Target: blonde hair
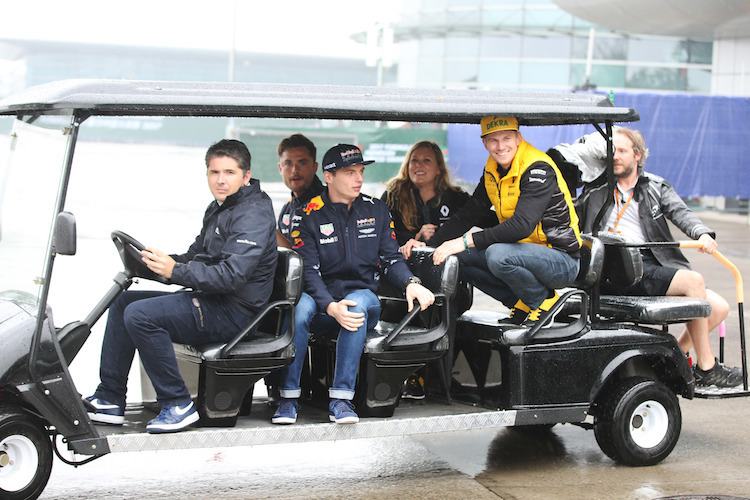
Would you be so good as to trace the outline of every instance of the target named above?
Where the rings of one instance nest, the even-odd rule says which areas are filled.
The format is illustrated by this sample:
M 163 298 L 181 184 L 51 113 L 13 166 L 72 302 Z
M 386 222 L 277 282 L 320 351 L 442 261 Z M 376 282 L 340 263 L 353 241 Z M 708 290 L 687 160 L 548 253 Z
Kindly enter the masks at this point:
M 416 203 L 413 186 L 409 177 L 409 166 L 412 154 L 418 149 L 423 147 L 431 149 L 435 155 L 438 168 L 438 173 L 435 183 L 435 188 L 439 202 L 443 193 L 449 190 L 457 190 L 461 189 L 452 184 L 442 151 L 438 145 L 432 141 L 425 140 L 415 143 L 407 152 L 397 175 L 386 183 L 387 194 L 386 202 L 390 210 L 399 213 L 405 226 L 411 231 L 418 231 Z
M 638 163 L 638 167 L 644 167 L 650 150 L 646 147 L 645 139 L 640 131 L 623 127 L 618 127 L 614 129 L 614 134 L 619 133 L 629 138 L 632 144 L 633 150 L 636 155 L 640 153 L 641 157 Z

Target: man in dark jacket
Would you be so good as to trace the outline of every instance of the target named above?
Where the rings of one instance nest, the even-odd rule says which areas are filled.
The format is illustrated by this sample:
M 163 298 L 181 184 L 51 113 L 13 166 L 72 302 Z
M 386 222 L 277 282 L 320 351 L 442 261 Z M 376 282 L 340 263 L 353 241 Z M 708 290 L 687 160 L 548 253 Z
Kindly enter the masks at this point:
M 358 367 L 363 350 L 367 330 L 374 327 L 380 316 L 380 304 L 376 293 L 380 273 L 395 286 L 405 290 L 409 312 L 413 308 L 415 298 L 424 310 L 434 301 L 434 296 L 410 271 L 398 249 L 391 218 L 387 206 L 380 200 L 361 194 L 365 164 L 360 149 L 352 145 L 338 144 L 324 155 L 323 166 L 326 189 L 307 204 L 292 229 L 292 248 L 301 254 L 304 262 L 304 291 L 295 309 L 295 361 L 281 370 L 280 402 L 271 422 L 278 424 L 291 424 L 296 422 L 299 407 L 297 401 L 301 394 L 300 377 L 307 350 L 309 332 L 337 335 L 334 380 L 330 391 L 329 420 L 341 424 L 357 423 L 359 419 L 352 403 Z
M 243 142 L 223 139 L 209 148 L 205 158 L 209 188 L 215 199 L 205 211 L 202 230 L 185 254 L 169 255 L 152 247 L 142 251 L 143 261 L 152 271 L 173 283 L 192 289 L 174 292 L 125 291 L 110 307 L 102 348 L 99 385 L 94 394 L 86 399 L 93 422 L 119 425 L 123 424 L 128 374 L 137 348 L 144 368 L 154 387 L 161 410 L 158 416 L 147 424 L 147 431 L 151 433 L 175 432 L 186 428 L 199 418 L 178 368 L 171 342 L 195 345 L 228 340 L 248 324 L 259 309 L 266 305 L 272 289 L 277 257 L 274 214 L 271 200 L 250 173 L 251 155 Z
M 283 182 L 291 191 L 291 196 L 281 209 L 278 219 L 277 245 L 289 248 L 291 239 L 289 235 L 295 214 L 313 198 L 318 195 L 324 190 L 324 186 L 316 174 L 318 166 L 316 159 L 316 148 L 313 142 L 301 134 L 294 134 L 280 141 L 277 150 L 279 161 L 278 166 Z
M 589 233 L 611 231 L 634 243 L 675 241 L 667 225 L 667 218 L 688 236 L 703 243 L 700 251 L 711 254 L 716 250 L 715 233 L 709 228 L 690 210 L 668 182 L 662 178 L 643 170 L 648 154 L 643 136 L 639 131 L 618 127 L 613 134 L 614 151 L 614 172 L 617 179 L 615 202 L 601 220 L 599 227 L 594 228 L 595 219 L 608 197 L 606 177 L 602 176 L 587 186 L 575 203 L 580 217 L 582 230 Z M 723 366 L 712 354 L 708 334 L 728 316 L 729 306 L 721 296 L 706 288 L 703 276 L 690 269 L 690 264 L 678 248 L 655 247 L 642 250 L 643 262 L 643 277 L 636 285 L 625 288 L 602 289 L 606 293 L 625 295 L 655 295 L 685 296 L 706 299 L 711 303 L 713 313 L 707 318 L 699 318 L 689 322 L 677 341 L 685 352 L 695 347 L 697 360 L 694 372 L 697 384 L 705 386 L 734 387 L 742 382 L 741 369 Z
M 489 154 L 482 176 L 471 198 L 457 214 L 445 223 L 426 244 L 437 247 L 433 257 L 436 265 L 452 254 L 459 254 L 462 278 L 510 308 L 510 322 L 532 324 L 540 320 L 559 298 L 556 289 L 571 285 L 579 270 L 580 239 L 577 216 L 565 181 L 552 159 L 526 142 L 519 131 L 516 117 L 488 117 L 481 119 L 481 135 L 483 143 Z M 483 229 L 476 232 L 470 230 L 475 226 Z

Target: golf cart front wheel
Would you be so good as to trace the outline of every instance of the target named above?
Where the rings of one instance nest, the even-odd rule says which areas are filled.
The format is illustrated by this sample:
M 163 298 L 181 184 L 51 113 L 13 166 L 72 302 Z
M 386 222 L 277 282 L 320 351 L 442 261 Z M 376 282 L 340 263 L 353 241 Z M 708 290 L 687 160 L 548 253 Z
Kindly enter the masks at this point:
M 45 487 L 50 476 L 52 464 L 52 453 L 51 441 L 43 427 L 18 410 L 5 406 L 0 408 L 0 498 L 11 500 L 22 499 L 33 499 L 38 497 Z
M 603 452 L 615 461 L 626 465 L 639 466 L 652 465 L 660 462 L 669 455 L 677 443 L 681 429 L 681 413 L 678 400 L 674 393 L 662 382 L 639 377 L 635 377 L 623 381 L 612 394 L 604 398 L 595 419 L 594 428 L 596 439 Z

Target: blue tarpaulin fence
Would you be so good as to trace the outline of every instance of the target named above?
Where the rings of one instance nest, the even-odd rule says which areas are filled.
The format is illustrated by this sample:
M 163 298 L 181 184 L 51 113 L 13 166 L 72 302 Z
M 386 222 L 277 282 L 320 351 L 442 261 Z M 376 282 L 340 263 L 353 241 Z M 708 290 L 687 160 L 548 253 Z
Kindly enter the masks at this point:
M 638 129 L 644 134 L 650 153 L 645 169 L 667 179 L 682 197 L 721 196 L 732 198 L 750 198 L 750 98 L 684 95 L 632 94 L 615 94 L 616 106 L 636 108 L 642 121 L 623 125 Z M 449 125 L 447 137 L 450 165 L 458 178 L 472 184 L 478 181 L 488 155 L 481 142 L 478 125 L 456 125 Z M 527 141 L 542 151 L 561 143 L 571 143 L 581 136 L 596 131 L 592 125 L 546 127 L 521 127 L 521 131 Z

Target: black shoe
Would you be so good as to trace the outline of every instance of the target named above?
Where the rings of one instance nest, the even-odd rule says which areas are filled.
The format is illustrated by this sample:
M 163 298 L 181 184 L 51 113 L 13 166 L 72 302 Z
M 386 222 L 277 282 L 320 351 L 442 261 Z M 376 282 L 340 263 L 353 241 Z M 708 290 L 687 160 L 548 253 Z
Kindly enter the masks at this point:
M 404 383 L 401 395 L 402 399 L 407 399 L 420 400 L 425 399 L 424 382 L 422 378 L 415 374 L 411 374 Z
M 536 324 L 539 320 L 544 318 L 546 314 L 554 305 L 560 298 L 556 291 L 553 291 L 553 295 L 543 301 L 540 307 L 530 312 L 523 324 L 530 327 Z
M 507 322 L 516 325 L 520 325 L 526 320 L 528 316 L 530 311 L 528 307 L 519 299 L 512 309 L 511 308 Z
M 713 367 L 705 372 L 696 365 L 693 370 L 694 377 L 698 386 L 734 387 L 742 384 L 742 370 L 737 367 L 727 367 L 715 359 L 715 363 Z

